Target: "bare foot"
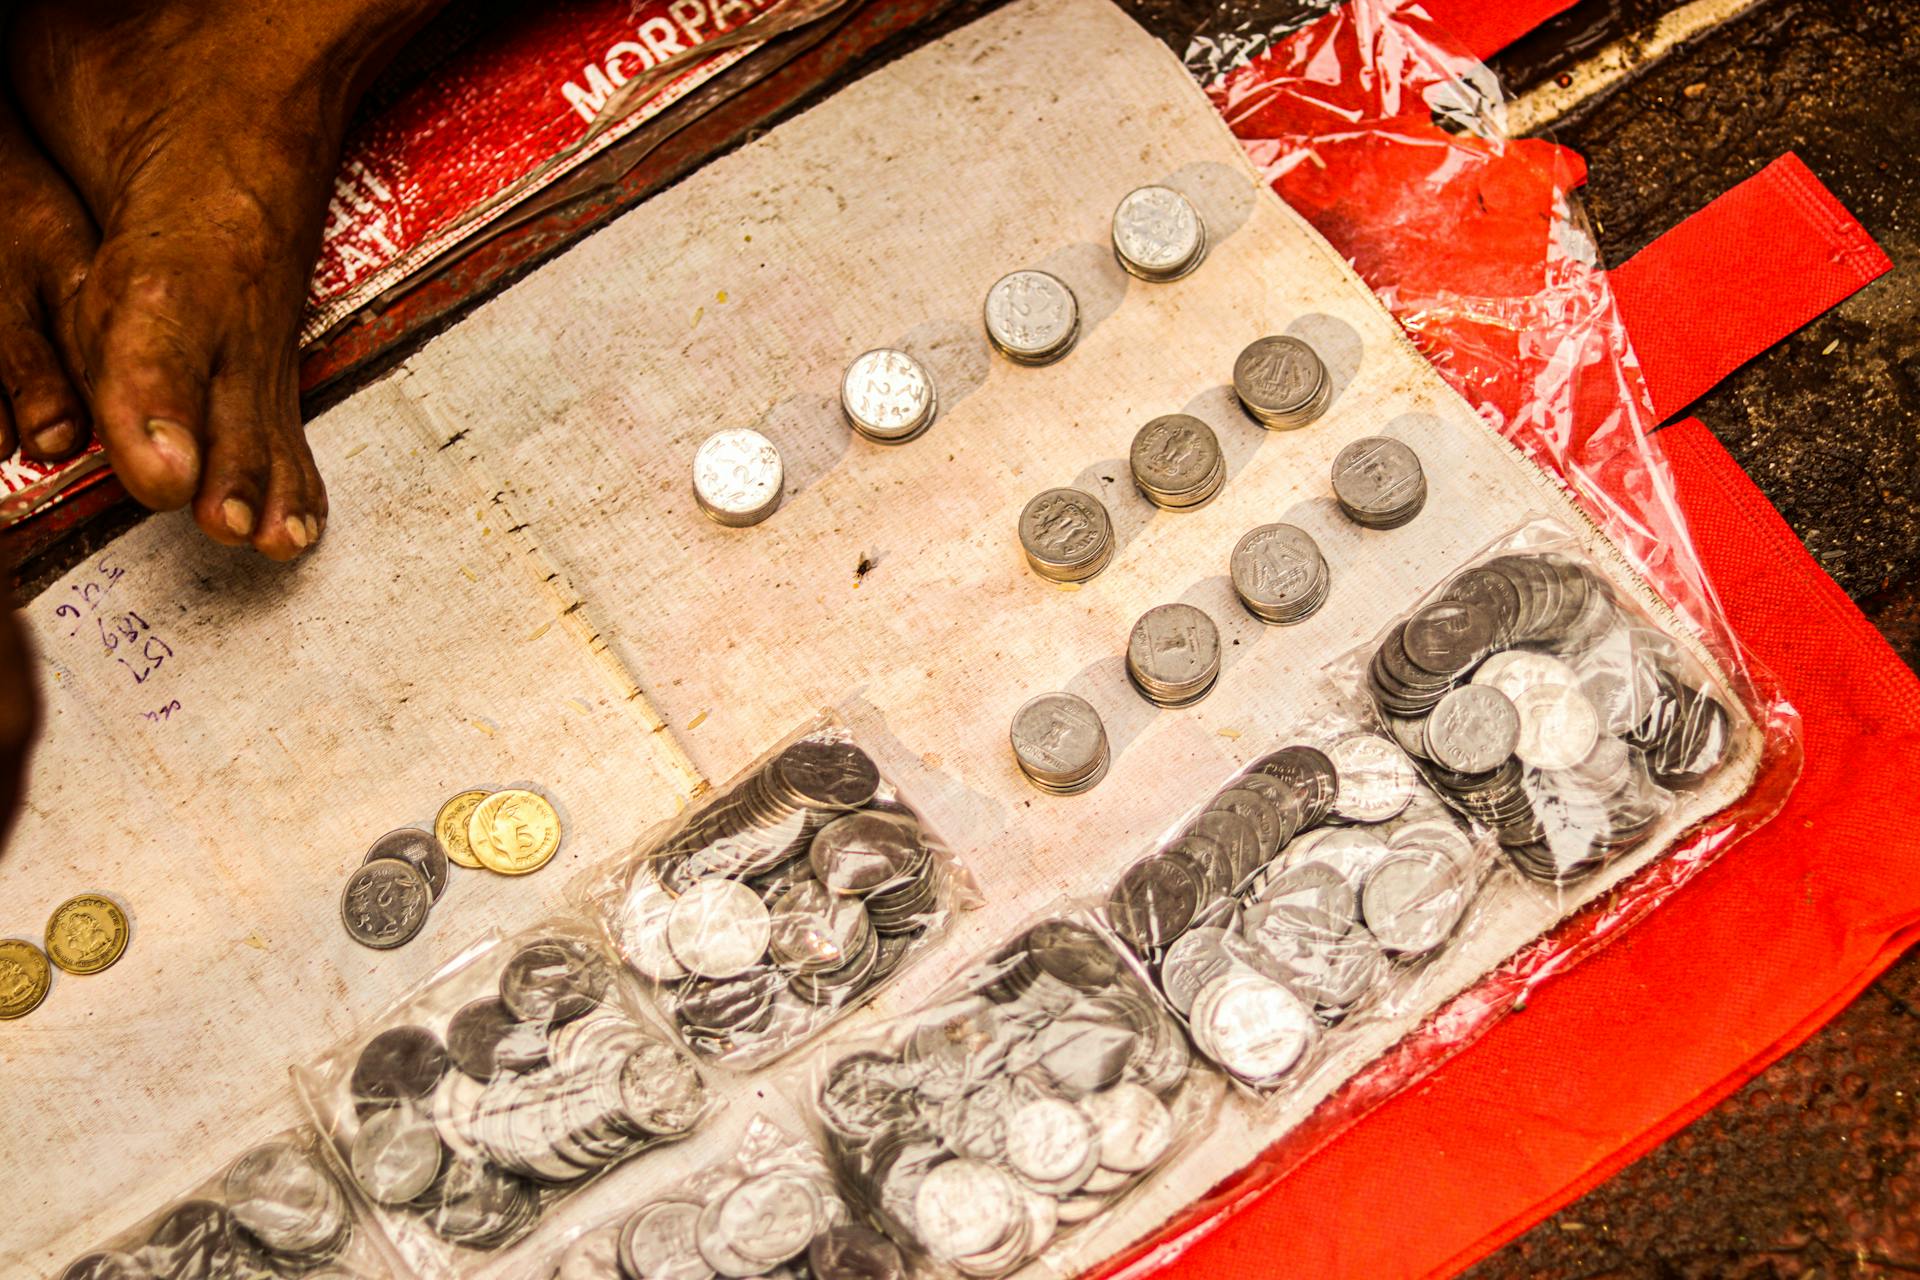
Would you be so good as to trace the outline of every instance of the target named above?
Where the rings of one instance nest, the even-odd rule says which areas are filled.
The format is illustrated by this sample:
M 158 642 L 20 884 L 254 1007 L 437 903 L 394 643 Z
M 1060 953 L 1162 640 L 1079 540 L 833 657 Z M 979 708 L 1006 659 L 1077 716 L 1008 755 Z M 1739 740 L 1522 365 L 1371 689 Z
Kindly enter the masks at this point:
M 47 463 L 75 453 L 88 439 L 88 419 L 85 404 L 60 356 L 57 332 L 71 332 L 72 304 L 92 260 L 97 240 L 88 216 L 76 196 L 21 126 L 4 94 L 0 92 L 0 211 L 0 327 L 0 457 L 10 456 L 18 446 L 29 457 Z
M 29 0 L 20 5 L 7 48 L 13 79 L 30 124 L 92 211 L 103 241 L 75 301 L 70 359 L 85 370 L 94 425 L 122 483 L 140 502 L 159 510 L 188 506 L 209 538 L 290 560 L 319 540 L 327 514 L 326 492 L 305 440 L 298 405 L 297 331 L 347 117 L 365 82 L 436 7 L 439 0 L 310 0 L 297 4 L 264 4 L 256 0 L 164 0 L 132 6 L 117 0 Z

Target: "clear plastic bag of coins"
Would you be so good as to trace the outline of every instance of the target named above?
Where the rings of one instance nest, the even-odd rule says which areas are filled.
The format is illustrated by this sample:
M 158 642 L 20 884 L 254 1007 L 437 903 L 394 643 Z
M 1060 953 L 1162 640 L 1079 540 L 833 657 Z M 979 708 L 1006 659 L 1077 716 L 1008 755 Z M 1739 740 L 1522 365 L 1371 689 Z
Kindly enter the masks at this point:
M 277 1134 L 235 1156 L 227 1165 L 135 1223 L 46 1274 L 57 1280 L 138 1280 L 325 1275 L 361 1280 L 385 1280 L 392 1274 L 368 1226 L 360 1218 L 345 1180 L 329 1161 L 319 1134 L 305 1126 Z
M 1698 639 L 1630 571 L 1594 558 L 1565 530 L 1540 523 L 1515 532 L 1447 576 L 1344 667 L 1447 804 L 1495 837 L 1509 866 L 1561 910 L 1570 910 L 1624 872 L 1656 855 L 1687 814 L 1704 817 L 1706 798 L 1730 764 L 1759 750 L 1760 733 Z
M 1099 574 L 1111 560 L 1116 542 L 1109 513 L 1098 498 L 1074 487 L 1059 487 L 1042 490 L 1025 504 L 1018 520 L 1018 538 L 1027 562 L 1036 575 L 1056 583 L 1081 583 Z
M 1350 714 L 1337 711 L 1297 724 L 1292 742 L 1257 756 L 1205 794 L 1113 879 L 1098 910 L 1103 923 L 1148 973 L 1198 1051 L 1251 1093 L 1267 1097 L 1314 1082 L 1336 1048 L 1377 1010 L 1400 1008 L 1425 967 L 1457 939 L 1494 860 L 1492 843 L 1450 812 L 1397 745 Z
M 1251 343 L 1238 355 L 1231 374 L 1235 393 L 1246 412 L 1262 426 L 1272 430 L 1296 429 L 1314 422 L 1325 412 L 1332 395 L 1332 382 L 1324 362 L 1307 342 L 1290 336 L 1266 336 Z
M 630 1280 L 634 1277 L 738 1278 L 809 1274 L 816 1280 L 907 1280 L 905 1258 L 891 1241 L 853 1223 L 818 1146 L 758 1113 L 749 1117 L 737 1145 L 726 1158 L 650 1186 L 643 1181 L 613 1214 L 593 1224 L 576 1226 L 546 1246 L 523 1273 L 533 1280 Z
M 843 723 L 828 713 L 808 722 L 694 807 L 648 832 L 628 855 L 590 873 L 580 890 L 583 906 L 637 985 L 694 1055 L 732 1069 L 752 1070 L 803 1044 L 860 1004 L 945 936 L 953 912 L 978 903 L 978 892 L 949 846 Z
M 609 1169 L 654 1147 L 688 1137 L 717 1105 L 697 1064 L 654 1021 L 595 926 L 579 918 L 552 918 L 513 935 L 491 932 L 360 1030 L 293 1074 L 303 1104 L 377 1230 L 404 1265 L 416 1274 L 458 1276 L 476 1273 L 507 1249 L 539 1234 L 557 1205 Z
M 1207 503 L 1219 492 L 1226 476 L 1225 456 L 1211 427 L 1198 418 L 1182 413 L 1154 418 L 1139 429 L 1130 445 L 1129 466 L 1137 489 L 1155 505 L 1169 511 L 1193 510 Z
M 1007 1274 L 1050 1249 L 1061 1248 L 1084 1223 L 1123 1210 L 1121 1200 L 1167 1165 L 1204 1128 L 1223 1094 L 1219 1076 L 1196 1064 L 1179 1027 L 1156 996 L 1145 973 L 1092 915 L 1064 901 L 1028 920 L 938 988 L 922 1007 L 818 1051 L 800 1081 L 802 1104 L 821 1139 L 842 1194 L 858 1220 L 895 1242 L 924 1275 L 979 1276 Z

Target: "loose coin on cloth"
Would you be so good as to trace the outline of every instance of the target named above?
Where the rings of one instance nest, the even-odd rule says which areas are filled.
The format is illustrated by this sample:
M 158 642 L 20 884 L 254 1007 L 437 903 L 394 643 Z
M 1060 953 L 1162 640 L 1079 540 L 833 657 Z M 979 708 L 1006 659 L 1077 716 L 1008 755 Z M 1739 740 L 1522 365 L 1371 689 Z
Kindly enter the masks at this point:
M 1166 708 L 1179 708 L 1198 702 L 1212 690 L 1221 670 L 1221 646 L 1217 627 L 1206 613 L 1190 604 L 1175 603 L 1156 606 L 1141 616 L 1131 631 L 1126 654 L 1126 670 L 1137 691 L 1149 701 Z
M 1115 544 L 1111 520 L 1105 506 L 1095 497 L 1079 489 L 1060 487 L 1041 491 L 1024 506 L 1018 522 L 1018 535 L 1024 552 L 1035 574 L 1053 581 L 1075 583 L 1093 578 L 1110 563 Z
M 1167 282 L 1181 278 L 1194 271 L 1207 254 L 1208 234 L 1200 214 L 1183 194 L 1166 186 L 1150 185 L 1134 189 L 1121 199 L 1112 218 L 1112 240 L 1116 259 L 1128 273 L 1148 282 Z
M 52 913 L 45 930 L 45 951 L 50 960 L 64 972 L 79 976 L 97 974 L 112 966 L 124 955 L 130 936 L 130 925 L 125 913 L 116 902 L 102 894 L 81 894 L 63 903 Z
M 433 901 L 432 888 L 420 870 L 409 862 L 393 858 L 383 858 L 361 864 L 350 876 L 342 895 L 341 915 L 348 934 L 358 943 L 376 949 L 393 949 L 411 941 L 423 928 Z
M 729 428 L 709 436 L 696 451 L 692 466 L 692 487 L 698 506 L 713 522 L 730 527 L 746 527 L 766 520 L 780 505 L 784 490 L 784 470 L 780 452 L 766 436 L 749 428 Z
M 456 865 L 473 870 L 483 869 L 484 865 L 474 853 L 470 840 L 469 823 L 474 810 L 492 793 L 484 789 L 468 789 L 455 794 L 442 805 L 435 818 L 433 830 L 447 859 Z
M 880 444 L 899 444 L 918 437 L 931 424 L 937 412 L 935 387 L 925 367 L 906 352 L 884 348 L 865 352 L 850 363 L 841 383 L 841 406 L 850 425 L 862 435 Z
M 560 846 L 564 829 L 552 802 L 536 792 L 520 788 L 510 788 L 492 793 L 474 809 L 468 825 L 468 840 L 474 856 L 488 869 L 503 875 L 524 875 L 546 866 Z
M 1078 300 L 1064 282 L 1047 272 L 1029 269 L 1012 272 L 992 285 L 984 305 L 985 330 L 993 347 L 1012 362 L 1027 365 L 1045 365 L 1060 359 L 1073 347 L 1079 332 Z
M 386 858 L 395 858 L 413 865 L 426 879 L 435 902 L 444 894 L 448 881 L 448 858 L 437 836 L 431 831 L 413 827 L 403 827 L 387 833 L 376 840 L 369 849 L 364 861 L 371 862 Z
M 1136 487 L 1156 506 L 1169 510 L 1192 510 L 1205 504 L 1219 492 L 1226 475 L 1225 458 L 1214 431 L 1203 421 L 1185 413 L 1157 417 L 1141 427 L 1132 441 L 1129 458 L 1130 468 Z
M 1010 735 L 1014 757 L 1023 774 L 1039 789 L 1063 796 L 1085 792 L 1100 781 L 1109 766 L 1110 750 L 1103 724 L 1095 708 L 1085 699 L 1067 692 L 1041 694 L 1022 705 L 1014 715 Z
M 1264 427 L 1275 430 L 1300 428 L 1322 416 L 1332 396 L 1332 382 L 1323 361 L 1308 343 L 1290 336 L 1267 336 L 1254 341 L 1239 354 L 1233 369 L 1233 387 L 1246 412 Z
M 1401 441 L 1383 437 L 1368 437 L 1351 442 L 1337 454 L 1332 467 L 1332 486 L 1341 510 L 1356 523 L 1380 530 L 1395 529 L 1411 521 L 1422 510 L 1428 492 L 1423 470 L 1415 452 Z
M 43 1002 L 51 986 L 51 968 L 47 957 L 37 945 L 22 939 L 0 939 L 0 1020 L 12 1020 L 27 1016 Z

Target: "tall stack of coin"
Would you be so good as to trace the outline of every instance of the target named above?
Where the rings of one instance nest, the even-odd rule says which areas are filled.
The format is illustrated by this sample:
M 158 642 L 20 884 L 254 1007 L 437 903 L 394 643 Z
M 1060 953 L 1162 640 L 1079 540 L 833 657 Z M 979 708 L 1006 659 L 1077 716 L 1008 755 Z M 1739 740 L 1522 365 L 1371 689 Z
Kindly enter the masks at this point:
M 935 839 L 892 793 L 869 754 L 829 731 L 795 741 L 691 817 L 634 866 L 624 896 L 610 906 L 609 929 L 628 964 L 651 984 L 688 1045 L 700 1054 L 747 1066 L 768 1060 L 824 1028 L 838 1012 L 884 981 L 927 942 L 944 917 L 946 877 Z
M 388 1025 L 334 1060 L 338 1065 L 310 1099 L 361 1191 L 382 1210 L 388 1235 L 406 1251 L 451 1245 L 478 1250 L 501 1249 L 524 1235 L 561 1191 L 644 1149 L 689 1134 L 713 1107 L 712 1098 L 692 1061 L 614 1002 L 614 972 L 610 959 L 582 934 L 544 929 L 487 952 L 448 973 L 385 1020 Z
M 1388 632 L 1368 665 L 1367 689 L 1399 742 L 1424 765 L 1433 783 L 1455 808 L 1492 831 L 1516 868 L 1533 878 L 1561 884 L 1588 875 L 1647 837 L 1671 804 L 1669 790 L 1696 786 L 1721 767 L 1732 742 L 1731 714 L 1695 665 L 1669 636 L 1623 611 L 1607 581 L 1578 560 L 1552 553 L 1499 555 L 1454 577 L 1440 597 Z
M 849 424 L 863 436 L 882 444 L 899 444 L 915 438 L 925 431 L 938 413 L 935 386 L 925 367 L 906 352 L 884 348 L 865 352 L 850 363 L 844 375 L 841 390 L 842 410 Z
M 1234 364 L 1233 383 L 1236 394 L 1249 415 L 1268 429 L 1292 429 L 1307 425 L 1323 414 L 1332 396 L 1331 378 L 1317 353 L 1305 341 L 1289 336 L 1269 336 L 1258 339 L 1243 350 Z
M 1314 539 L 1305 531 L 1291 524 L 1277 523 L 1260 526 L 1242 537 L 1230 556 L 1230 574 L 1235 593 L 1247 611 L 1263 621 L 1281 625 L 1297 623 L 1312 615 L 1324 602 L 1330 590 L 1330 570 Z
M 1109 564 L 1115 545 L 1112 524 L 1106 508 L 1097 498 L 1078 489 L 1063 487 L 1044 490 L 1025 504 L 1017 527 L 1022 548 L 1033 571 L 1040 576 L 1062 583 L 1079 583 L 1093 578 Z
M 1098 931 L 1073 919 L 1043 920 L 972 968 L 932 1004 L 899 1020 L 878 1040 L 845 1047 L 817 1071 L 813 1098 L 830 1157 L 846 1196 L 887 1234 L 942 1269 L 982 1277 L 1010 1274 L 1075 1225 L 1097 1217 L 1122 1194 L 1150 1178 L 1173 1156 L 1178 1140 L 1201 1124 L 1215 1092 L 1189 1070 L 1192 1059 L 1183 1037 L 1140 978 Z
M 780 505 L 784 490 L 784 471 L 781 456 L 771 440 L 750 428 L 733 428 L 714 433 L 697 450 L 692 467 L 692 489 L 701 511 L 716 523 L 731 527 L 746 527 L 767 519 Z
M 1126 655 L 1126 670 L 1137 691 L 1149 701 L 1168 709 L 1192 705 L 1208 695 L 1217 680 L 1221 669 L 1221 647 L 1217 627 L 1206 613 L 1191 605 L 1176 603 L 1153 607 L 1138 620 L 1131 632 Z
M 1428 491 L 1420 460 L 1406 443 L 1384 437 L 1366 437 L 1349 443 L 1336 456 L 1332 469 L 1332 486 L 1341 510 L 1356 523 L 1382 530 L 1397 528 L 1411 521 L 1422 510 Z
M 1215 497 L 1224 482 L 1226 471 L 1224 455 L 1214 432 L 1206 423 L 1190 415 L 1176 414 L 1154 418 L 1137 432 L 1130 449 L 1130 469 L 1138 489 L 1157 506 L 1170 510 L 1196 509 Z
M 1090 789 L 1104 777 L 1110 762 L 1110 748 L 1101 718 L 1089 701 L 1075 694 L 1060 692 L 1039 695 L 1022 705 L 1013 718 L 1010 736 L 1016 763 L 1036 788 L 1061 796 L 1077 794 Z
M 1116 259 L 1126 272 L 1148 282 L 1166 282 L 1179 279 L 1194 271 L 1206 255 L 1208 244 L 1207 229 L 1197 210 L 1183 194 L 1166 186 L 1148 185 L 1129 192 L 1117 205 L 1112 221 L 1112 241 Z
M 1060 359 L 1072 348 L 1079 334 L 1078 300 L 1063 281 L 1044 271 L 1028 269 L 1011 272 L 992 285 L 984 306 L 985 327 L 991 345 L 1009 360 L 1024 365 L 1045 365 Z

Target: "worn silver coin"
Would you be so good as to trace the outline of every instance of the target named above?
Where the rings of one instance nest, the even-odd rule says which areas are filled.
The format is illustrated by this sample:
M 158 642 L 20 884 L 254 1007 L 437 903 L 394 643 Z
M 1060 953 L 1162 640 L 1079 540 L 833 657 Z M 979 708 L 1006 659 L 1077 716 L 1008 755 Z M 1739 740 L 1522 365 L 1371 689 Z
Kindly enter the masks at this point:
M 1324 363 L 1310 345 L 1298 338 L 1277 335 L 1259 338 L 1240 353 L 1232 370 L 1235 393 L 1250 416 L 1269 429 L 1291 429 L 1308 425 L 1323 413 L 1331 397 L 1331 381 Z
M 763 521 L 779 507 L 784 491 L 784 467 L 778 450 L 766 436 L 749 428 L 731 428 L 714 433 L 697 449 L 692 466 L 693 490 L 700 509 L 716 523 L 732 527 L 744 527 Z
M 1305 531 L 1291 524 L 1277 523 L 1256 527 L 1241 538 L 1230 555 L 1230 576 L 1235 593 L 1248 612 L 1266 622 L 1284 625 L 1300 622 L 1315 612 L 1325 600 L 1330 588 L 1330 570 L 1315 540 Z
M 1209 693 L 1220 672 L 1221 647 L 1218 629 L 1206 612 L 1184 602 L 1155 606 L 1140 617 L 1130 634 L 1126 658 L 1127 670 L 1137 689 L 1150 701 L 1167 708 L 1189 705 Z
M 1104 505 L 1092 495 L 1067 486 L 1044 490 L 1026 503 L 1019 518 L 1018 533 L 1022 548 L 1035 574 L 1058 582 L 1082 582 L 1098 574 L 1111 559 L 1114 545 L 1112 522 Z
M 1129 192 L 1117 205 L 1112 220 L 1112 239 L 1116 259 L 1128 273 L 1148 282 L 1165 282 L 1181 278 L 1195 270 L 1206 254 L 1208 239 L 1204 222 L 1190 201 L 1182 193 L 1163 185 L 1148 185 Z
M 346 931 L 355 941 L 374 949 L 392 949 L 403 945 L 421 932 L 434 898 L 430 884 L 418 868 L 402 859 L 385 858 L 361 864 L 350 876 L 342 895 L 341 914 Z
M 1417 454 L 1403 442 L 1385 437 L 1366 437 L 1349 443 L 1337 454 L 1332 467 L 1332 485 L 1340 508 L 1351 520 L 1370 527 L 1383 529 L 1401 526 L 1418 514 L 1426 499 L 1426 481 Z
M 1081 793 L 1096 784 L 1105 773 L 1111 755 L 1108 740 L 1099 713 L 1086 699 L 1071 693 L 1053 691 L 1028 700 L 1016 711 L 1009 734 L 1017 765 L 1028 779 L 1043 790 L 1062 795 Z
M 1543 770 L 1570 770 L 1588 758 L 1599 739 L 1600 720 L 1594 705 L 1578 688 L 1541 685 L 1523 691 L 1513 702 L 1521 726 L 1514 752 L 1523 762 Z
M 414 865 L 426 879 L 436 903 L 444 892 L 448 881 L 448 859 L 440 842 L 433 832 L 419 828 L 405 827 L 388 832 L 373 843 L 363 861 L 370 862 L 385 858 L 396 858 Z
M 984 308 L 986 332 L 992 345 L 1012 362 L 1034 365 L 1046 364 L 1063 357 L 1076 341 L 1079 328 L 1078 302 L 1065 282 L 1044 271 L 1028 269 L 1012 272 L 998 280 L 988 292 Z
M 931 423 L 938 409 L 933 381 L 924 366 L 905 351 L 883 348 L 863 353 L 850 363 L 842 379 L 841 396 L 843 411 L 850 425 L 862 435 L 879 443 L 901 443 L 919 436 Z
M 742 974 L 760 962 L 770 942 L 771 923 L 767 907 L 752 889 L 739 881 L 715 879 L 698 882 L 676 901 L 667 918 L 667 938 L 674 957 L 691 972 L 709 978 L 727 978 Z
M 1333 806 L 1336 815 L 1350 822 L 1371 824 L 1387 821 L 1404 811 L 1418 790 L 1418 779 L 1410 760 L 1391 741 L 1373 734 L 1353 734 L 1334 743 L 1326 753 L 1339 778 Z
M 1157 506 L 1171 510 L 1189 510 L 1205 504 L 1220 490 L 1225 478 L 1225 458 L 1214 431 L 1203 421 L 1188 414 L 1172 414 L 1153 419 L 1138 430 L 1130 446 L 1129 465 L 1136 487 Z
M 1423 740 L 1426 756 L 1441 766 L 1459 773 L 1481 773 L 1496 768 L 1512 754 L 1520 736 L 1520 717 L 1512 701 L 1498 689 L 1487 685 L 1469 684 L 1452 690 L 1442 698 L 1426 721 Z

